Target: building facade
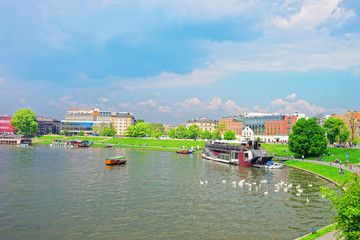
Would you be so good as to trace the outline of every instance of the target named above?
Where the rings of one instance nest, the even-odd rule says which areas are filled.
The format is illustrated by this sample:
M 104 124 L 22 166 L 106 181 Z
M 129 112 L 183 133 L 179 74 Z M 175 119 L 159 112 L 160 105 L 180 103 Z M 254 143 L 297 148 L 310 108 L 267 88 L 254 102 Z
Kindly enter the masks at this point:
M 242 140 L 254 139 L 259 137 L 263 141 L 276 141 L 276 142 L 288 140 L 288 136 L 291 132 L 292 127 L 296 122 L 299 117 L 305 117 L 305 115 L 296 113 L 291 115 L 279 114 L 278 113 L 272 114 L 251 113 L 239 116 L 225 117 L 218 122 L 221 123 L 226 123 L 226 127 L 231 130 L 235 132 L 237 139 Z M 246 128 L 246 136 L 244 131 Z
M 113 125 L 118 135 L 124 135 L 127 128 L 131 125 L 135 125 L 136 120 L 131 113 L 125 112 L 121 112 L 101 111 L 98 109 L 70 109 L 65 116 L 65 120 L 61 120 L 62 129 L 67 131 L 71 134 L 77 135 L 82 130 L 85 134 L 89 134 L 93 132 L 93 126 L 99 126 L 105 124 L 108 126 Z
M 51 117 L 36 116 L 37 121 L 38 125 L 38 131 L 39 129 L 38 135 L 45 135 L 50 133 L 53 134 L 59 134 L 60 132 L 61 125 L 61 121 L 55 119 L 49 118 Z
M 212 120 L 202 117 L 198 117 L 200 118 L 193 119 L 186 122 L 185 126 L 188 128 L 193 125 L 196 125 L 204 131 L 209 130 L 207 131 L 213 132 L 215 129 L 218 123 L 216 120 Z
M 227 129 L 232 131 L 236 134 L 234 135 L 242 135 L 243 123 L 243 122 L 237 119 L 229 118 L 224 118 L 226 119 L 221 119 L 219 120 L 219 124 L 224 123 L 226 124 Z M 225 132 L 226 131 L 221 131 L 221 134 L 224 134 Z
M 111 122 L 113 125 L 117 133 L 117 135 L 122 136 L 124 135 L 126 131 L 129 126 L 135 125 L 136 122 L 135 119 L 131 113 L 123 112 L 118 113 L 114 112 L 111 115 Z
M 31 140 L 30 136 L 25 135 L 7 134 L 0 134 L 0 144 L 14 144 L 18 145 L 23 144 L 31 144 Z
M 0 134 L 2 133 L 7 134 L 11 134 L 15 132 L 13 128 L 13 125 L 12 127 L 10 121 L 12 118 L 12 116 L 2 115 L 0 115 Z

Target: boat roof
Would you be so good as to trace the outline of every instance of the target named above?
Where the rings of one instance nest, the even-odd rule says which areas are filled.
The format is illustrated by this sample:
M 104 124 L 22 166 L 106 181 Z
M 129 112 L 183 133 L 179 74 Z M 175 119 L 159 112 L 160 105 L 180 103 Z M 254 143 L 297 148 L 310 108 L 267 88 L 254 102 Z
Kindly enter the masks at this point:
M 236 144 L 234 143 L 240 144 L 238 143 L 242 144 L 241 143 L 245 144 L 249 142 L 248 141 L 244 141 L 230 140 L 213 140 L 214 143 L 229 143 Z
M 108 158 L 108 160 L 112 160 L 123 159 L 126 157 L 124 156 L 118 156 L 114 157 Z

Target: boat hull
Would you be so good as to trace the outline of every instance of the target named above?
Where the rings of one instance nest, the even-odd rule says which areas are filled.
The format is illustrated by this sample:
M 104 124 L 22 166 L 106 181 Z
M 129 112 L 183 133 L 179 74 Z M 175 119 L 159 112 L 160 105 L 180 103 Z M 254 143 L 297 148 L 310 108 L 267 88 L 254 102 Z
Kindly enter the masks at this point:
M 118 160 L 112 160 L 106 159 L 105 162 L 106 165 L 119 165 L 124 164 L 128 161 L 124 159 Z

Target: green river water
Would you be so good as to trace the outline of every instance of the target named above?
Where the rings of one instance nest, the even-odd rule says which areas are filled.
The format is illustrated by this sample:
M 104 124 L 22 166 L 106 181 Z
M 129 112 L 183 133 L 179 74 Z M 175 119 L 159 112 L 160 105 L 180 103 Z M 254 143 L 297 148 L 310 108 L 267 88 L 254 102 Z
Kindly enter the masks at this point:
M 172 152 L 168 152 L 106 148 L 88 148 L 80 149 L 52 148 L 48 146 L 34 146 L 27 148 L 2 145 L 0 149 L 0 239 L 246 239 L 293 239 L 310 232 L 312 227 L 319 228 L 329 224 L 331 215 L 328 201 L 319 197 L 319 186 L 333 186 L 324 180 L 313 175 L 289 168 L 270 171 L 261 169 L 221 164 L 202 159 L 200 155 L 178 155 Z M 126 165 L 107 167 L 104 160 L 109 156 L 125 155 L 128 161 Z M 294 184 L 287 193 L 283 191 L 275 192 L 275 184 L 281 181 Z M 231 183 L 242 179 L 254 184 L 251 191 L 247 185 L 242 188 Z M 302 196 L 296 196 L 296 187 L 299 183 L 304 190 Z M 259 187 L 260 181 L 266 179 L 267 183 Z

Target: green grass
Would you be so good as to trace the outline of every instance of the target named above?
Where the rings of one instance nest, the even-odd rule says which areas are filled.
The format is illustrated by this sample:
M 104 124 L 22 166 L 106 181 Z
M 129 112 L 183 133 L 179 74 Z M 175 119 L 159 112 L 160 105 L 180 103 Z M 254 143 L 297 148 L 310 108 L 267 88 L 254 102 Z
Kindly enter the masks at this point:
M 313 163 L 299 161 L 293 160 L 295 161 L 291 160 L 284 163 L 287 165 L 292 166 L 307 170 L 317 174 L 321 175 L 334 181 L 340 184 L 348 181 L 352 181 L 354 177 L 354 173 L 344 170 L 345 174 L 339 174 L 339 169 L 335 167 Z
M 91 146 L 104 147 L 108 144 L 112 144 L 116 147 L 127 148 L 139 149 L 158 150 L 175 151 L 179 148 L 183 147 L 196 149 L 198 146 L 203 149 L 204 145 L 204 141 L 200 140 L 195 141 L 193 140 L 175 140 L 161 139 L 139 138 L 123 138 L 101 137 L 96 137 L 92 136 L 88 137 L 68 137 L 55 135 L 51 136 L 47 135 L 34 139 L 33 143 L 44 144 L 50 144 L 53 139 L 69 140 L 74 139 L 93 141 L 95 143 Z
M 329 147 L 324 151 L 325 155 L 321 158 L 327 162 L 334 162 L 336 158 L 337 159 L 341 160 L 343 163 L 347 160 L 346 155 L 346 153 L 349 153 L 349 159 L 348 157 L 349 162 L 354 163 L 359 163 L 360 161 L 360 149 L 355 149 L 337 148 Z M 301 155 L 299 154 L 294 153 L 290 151 L 288 145 L 284 144 L 285 145 L 279 144 L 262 144 L 263 149 L 275 154 L 275 156 L 285 156 L 289 155 L 289 156 L 293 155 L 296 158 L 301 158 Z M 309 157 L 305 159 L 314 160 L 320 157 L 318 156 L 314 157 Z M 330 156 L 328 156 L 328 151 L 330 151 Z
M 316 232 L 318 233 L 315 234 L 311 234 L 300 239 L 303 240 L 313 240 L 330 232 L 334 230 L 335 230 L 335 226 L 333 225 L 329 225 L 331 226 L 328 226 Z

